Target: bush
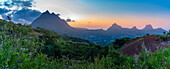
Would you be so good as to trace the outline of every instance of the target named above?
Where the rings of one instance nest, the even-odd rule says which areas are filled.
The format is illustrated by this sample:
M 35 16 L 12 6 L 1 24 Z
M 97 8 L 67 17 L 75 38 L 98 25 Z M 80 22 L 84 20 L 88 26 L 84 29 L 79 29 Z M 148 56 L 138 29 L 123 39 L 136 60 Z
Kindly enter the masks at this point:
M 165 36 L 160 36 L 159 38 L 163 41 L 167 41 L 167 37 Z
M 125 38 L 117 39 L 113 42 L 111 44 L 112 47 L 113 45 L 114 49 L 118 50 L 123 47 L 123 46 L 126 42 L 130 40 L 130 38 L 126 37 Z

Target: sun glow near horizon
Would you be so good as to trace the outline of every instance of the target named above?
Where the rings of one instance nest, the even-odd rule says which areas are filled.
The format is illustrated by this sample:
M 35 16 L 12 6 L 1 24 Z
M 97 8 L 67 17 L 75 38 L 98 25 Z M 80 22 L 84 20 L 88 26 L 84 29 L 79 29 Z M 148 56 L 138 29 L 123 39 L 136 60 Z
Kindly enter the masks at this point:
M 104 0 L 92 0 L 94 1 L 88 0 L 72 0 L 74 1 L 66 0 L 58 0 L 60 4 L 61 5 L 56 5 L 60 7 L 61 8 L 51 8 L 51 11 L 54 11 L 58 13 L 61 13 L 61 17 L 66 20 L 69 16 L 70 19 L 77 21 L 75 22 L 69 22 L 69 26 L 70 25 L 74 27 L 80 27 L 92 29 L 106 29 L 110 27 L 113 23 L 117 23 L 117 24 L 122 26 L 123 27 L 132 28 L 130 27 L 136 26 L 140 29 L 144 28 L 144 26 L 149 24 L 153 25 L 154 28 L 157 28 L 162 27 L 162 28 L 167 30 L 170 29 L 169 27 L 170 17 L 169 10 L 170 12 L 170 7 L 168 3 L 169 1 L 168 2 L 164 1 L 141 1 L 143 0 L 138 1 L 128 0 L 122 1 L 114 0 L 116 1 Z M 63 2 L 66 4 L 61 4 Z M 51 0 L 49 1 L 53 1 L 55 0 Z M 52 7 L 54 7 L 53 5 Z M 159 3 L 161 4 L 158 4 Z M 63 8 L 65 9 L 62 9 Z
M 153 17 L 155 18 L 147 17 L 135 17 L 137 18 L 133 17 L 111 17 L 113 18 L 109 17 L 111 18 L 107 17 L 102 17 L 104 18 L 100 17 L 89 17 L 79 20 L 75 21 L 77 22 L 69 22 L 69 26 L 70 25 L 74 27 L 88 28 L 91 29 L 101 29 L 101 28 L 106 30 L 107 29 L 113 24 L 116 23 L 119 25 L 121 25 L 123 27 L 127 28 L 131 28 L 135 26 L 139 29 L 141 29 L 145 27 L 146 25 L 150 24 L 155 28 L 162 28 L 168 30 L 169 26 L 165 23 L 168 22 L 170 22 L 170 20 L 168 18 L 164 17 L 165 18 Z

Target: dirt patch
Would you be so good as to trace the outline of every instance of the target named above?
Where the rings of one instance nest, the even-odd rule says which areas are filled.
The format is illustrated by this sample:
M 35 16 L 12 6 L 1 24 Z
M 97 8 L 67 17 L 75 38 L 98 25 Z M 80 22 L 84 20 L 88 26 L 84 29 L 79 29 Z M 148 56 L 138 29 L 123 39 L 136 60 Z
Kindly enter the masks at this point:
M 170 46 L 170 44 L 167 40 L 167 42 L 162 42 L 160 38 L 159 40 L 160 35 L 149 35 L 151 36 L 142 37 L 138 37 L 127 42 L 125 45 L 120 51 L 123 55 L 132 56 L 136 55 L 135 54 L 139 55 L 142 51 L 142 46 L 143 44 L 146 48 L 148 50 L 153 52 L 160 48 L 167 48 L 165 47 Z
M 31 33 L 34 34 L 38 36 L 40 35 L 44 35 L 42 33 L 34 32 Z

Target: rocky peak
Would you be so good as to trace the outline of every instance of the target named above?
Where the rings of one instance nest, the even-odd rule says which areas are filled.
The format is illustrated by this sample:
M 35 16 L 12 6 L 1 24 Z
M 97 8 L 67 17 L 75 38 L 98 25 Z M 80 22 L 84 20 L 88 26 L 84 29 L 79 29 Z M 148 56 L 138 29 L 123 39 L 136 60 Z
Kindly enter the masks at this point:
M 42 13 L 45 14 L 50 14 L 50 13 L 47 9 L 46 12 Z
M 117 28 L 121 28 L 122 27 L 117 24 L 115 22 L 111 27 Z
M 132 28 L 130 29 L 134 30 L 137 30 L 137 27 L 135 26 Z
M 153 30 L 153 29 L 152 25 L 149 24 L 148 26 L 147 24 L 143 30 Z
M 53 11 L 52 15 L 56 15 Z
M 122 29 L 122 27 L 118 25 L 115 23 L 111 26 L 111 27 L 106 30 L 118 30 Z

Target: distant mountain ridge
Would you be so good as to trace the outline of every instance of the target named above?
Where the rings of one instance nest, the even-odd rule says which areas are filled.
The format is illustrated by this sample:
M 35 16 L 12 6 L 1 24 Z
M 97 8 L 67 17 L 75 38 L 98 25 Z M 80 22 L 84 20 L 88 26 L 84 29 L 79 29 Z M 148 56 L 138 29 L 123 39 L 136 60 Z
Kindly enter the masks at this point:
M 153 29 L 152 25 L 148 24 L 150 25 L 146 25 L 145 28 L 141 29 L 144 30 L 153 30 Z
M 39 17 L 34 21 L 32 22 L 31 26 L 35 28 L 38 27 L 39 27 L 51 30 L 61 34 L 65 34 L 74 36 L 85 39 L 92 41 L 95 43 L 102 45 L 105 45 L 114 40 L 117 39 L 125 37 L 129 37 L 133 38 L 138 36 L 142 36 L 148 34 L 162 34 L 162 32 L 167 32 L 167 31 L 161 28 L 153 29 L 154 28 L 150 25 L 146 25 L 145 28 L 141 29 L 141 30 L 136 28 L 136 26 L 132 28 L 124 28 L 119 25 L 115 23 L 110 27 L 106 30 L 99 29 L 93 30 L 82 28 L 75 28 L 70 26 L 65 20 L 60 18 L 58 14 L 52 13 L 52 14 L 47 10 L 46 12 L 42 13 L 40 17 Z

